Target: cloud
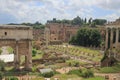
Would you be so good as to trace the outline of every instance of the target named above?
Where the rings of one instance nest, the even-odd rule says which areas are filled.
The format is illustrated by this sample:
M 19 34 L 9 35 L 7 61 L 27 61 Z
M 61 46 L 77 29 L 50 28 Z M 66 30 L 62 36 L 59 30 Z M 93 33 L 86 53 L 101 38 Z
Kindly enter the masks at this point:
M 115 18 L 119 16 L 118 13 L 120 13 L 120 9 L 119 4 L 120 4 L 120 0 L 115 0 L 117 1 L 111 0 L 89 0 L 91 1 L 85 0 L 0 0 L 0 13 L 5 13 L 5 15 L 0 17 L 0 20 L 4 18 L 4 20 L 6 23 L 10 22 L 5 20 L 6 19 L 11 20 L 11 21 L 20 23 L 23 22 L 32 22 L 39 21 L 45 23 L 47 19 L 48 20 L 53 18 L 64 19 L 71 19 L 77 16 L 86 17 L 91 18 L 89 17 L 94 17 L 95 14 L 93 13 L 97 10 L 93 9 L 93 7 L 98 7 L 107 11 L 107 10 L 111 10 L 114 11 L 114 14 L 109 14 L 108 12 L 108 15 L 103 15 L 106 16 L 106 19 L 109 19 L 110 15 L 114 17 L 110 19 L 113 19 L 115 16 Z M 8 17 L 9 15 L 11 17 Z M 17 20 L 12 20 L 15 19 Z M 7 17 L 5 17 L 6 15 Z M 118 15 L 115 15 L 116 14 Z
M 114 13 L 112 14 L 110 14 L 103 17 L 103 18 L 108 20 L 111 21 L 115 21 L 118 17 L 119 19 L 119 15 L 118 15 Z
M 100 0 L 102 1 L 99 0 L 99 3 L 96 4 L 100 6 L 99 7 L 110 10 L 120 10 L 120 0 Z

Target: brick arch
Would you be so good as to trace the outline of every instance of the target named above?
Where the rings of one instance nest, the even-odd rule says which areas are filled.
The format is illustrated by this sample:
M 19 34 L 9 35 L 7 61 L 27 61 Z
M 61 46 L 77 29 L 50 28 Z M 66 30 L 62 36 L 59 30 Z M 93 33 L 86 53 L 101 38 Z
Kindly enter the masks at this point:
M 16 47 L 15 49 L 16 45 L 16 41 L 14 40 L 0 40 L 0 47 L 7 46 L 9 46 L 12 47 L 15 51 Z
M 5 39 L 7 40 L 3 39 L 5 40 L 0 39 L 0 47 L 7 46 L 9 46 L 13 48 L 14 50 L 14 57 L 15 55 L 14 60 L 14 64 L 16 69 L 19 69 L 20 67 L 20 58 L 23 54 L 25 57 L 25 69 L 30 69 L 31 65 L 32 67 L 31 53 L 30 54 L 31 50 L 32 42 L 29 40 L 18 40 L 20 41 Z

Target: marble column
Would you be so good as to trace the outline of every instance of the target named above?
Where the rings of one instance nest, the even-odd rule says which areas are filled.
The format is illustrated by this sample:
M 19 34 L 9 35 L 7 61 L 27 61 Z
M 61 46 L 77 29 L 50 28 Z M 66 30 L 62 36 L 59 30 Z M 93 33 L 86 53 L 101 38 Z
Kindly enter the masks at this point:
M 111 29 L 111 32 L 110 35 L 111 33 L 110 38 L 110 49 L 114 48 L 113 47 L 113 29 Z
M 106 29 L 106 36 L 105 47 L 106 51 L 108 48 L 108 29 Z
M 115 47 L 118 48 L 118 44 L 119 38 L 119 30 L 120 29 L 116 28 L 116 36 Z

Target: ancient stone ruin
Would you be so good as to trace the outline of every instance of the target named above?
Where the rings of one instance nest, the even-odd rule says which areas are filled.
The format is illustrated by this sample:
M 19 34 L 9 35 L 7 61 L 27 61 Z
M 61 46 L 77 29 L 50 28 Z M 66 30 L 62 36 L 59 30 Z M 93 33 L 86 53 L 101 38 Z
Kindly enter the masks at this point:
M 32 41 L 33 37 L 32 32 L 32 28 L 28 26 L 18 25 L 0 25 L 0 47 L 5 46 L 9 46 L 13 48 L 14 50 L 14 65 L 15 69 L 20 69 L 20 62 L 21 62 L 20 58 L 21 56 L 25 56 L 25 64 L 24 68 L 27 70 L 30 70 L 32 67 Z
M 107 24 L 105 28 L 106 28 L 106 32 L 105 47 L 105 52 L 108 52 L 106 53 L 105 54 L 105 55 L 102 61 L 101 65 L 104 66 L 109 66 L 113 65 L 116 61 L 120 61 L 120 26 L 119 22 L 120 24 L 120 19 L 115 20 L 117 21 Z

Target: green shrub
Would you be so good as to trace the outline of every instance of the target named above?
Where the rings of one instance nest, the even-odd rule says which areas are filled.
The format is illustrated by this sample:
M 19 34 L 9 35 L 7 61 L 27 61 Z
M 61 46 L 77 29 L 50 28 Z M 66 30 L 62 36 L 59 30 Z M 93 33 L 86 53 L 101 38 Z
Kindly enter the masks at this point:
M 50 72 L 48 72 L 41 74 L 43 77 L 49 78 L 53 76 L 54 76 L 54 72 L 52 71 Z
M 32 55 L 33 57 L 36 56 L 37 52 L 36 49 L 33 49 L 32 51 Z
M 35 72 L 37 68 L 35 67 L 37 66 L 33 66 L 32 68 L 32 72 Z
M 0 72 L 0 80 L 2 80 L 3 76 L 3 74 L 4 73 Z
M 80 63 L 78 61 L 74 60 L 69 60 L 71 61 L 67 61 L 67 64 L 70 66 L 79 67 Z
M 90 70 L 84 69 L 86 70 L 77 69 L 75 70 L 68 71 L 70 72 L 67 74 L 73 74 L 77 75 L 81 77 L 87 78 L 92 77 L 94 76 L 93 72 Z
M 76 70 L 72 70 L 67 73 L 70 74 L 74 74 L 80 76 L 82 75 L 82 70 L 80 69 L 74 69 Z
M 93 77 L 94 75 L 92 71 L 90 70 L 85 70 L 83 71 L 81 76 L 85 78 Z
M 4 79 L 8 80 L 18 80 L 18 78 L 16 77 L 9 77 Z
M 0 71 L 4 71 L 5 69 L 5 65 L 4 61 L 0 60 Z

